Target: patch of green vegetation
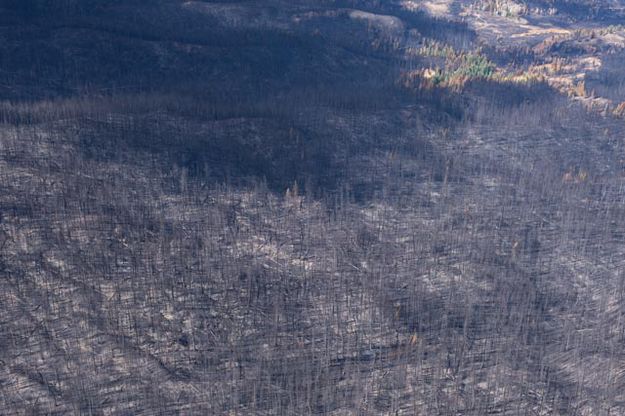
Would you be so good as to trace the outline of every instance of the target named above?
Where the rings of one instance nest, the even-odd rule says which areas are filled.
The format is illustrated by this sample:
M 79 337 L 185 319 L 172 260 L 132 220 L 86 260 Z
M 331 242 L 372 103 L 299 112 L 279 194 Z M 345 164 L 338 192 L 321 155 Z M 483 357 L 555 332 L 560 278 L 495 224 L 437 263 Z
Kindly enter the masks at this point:
M 462 56 L 460 66 L 452 73 L 455 75 L 465 76 L 471 78 L 489 78 L 495 73 L 495 65 L 491 62 L 484 55 L 470 53 Z
M 401 81 L 402 85 L 409 88 L 426 88 L 438 87 L 456 89 L 462 89 L 468 81 L 485 80 L 507 83 L 523 84 L 528 85 L 543 81 L 541 74 L 532 71 L 522 70 L 512 72 L 499 67 L 493 62 L 479 49 L 468 51 L 457 50 L 445 43 L 430 39 L 424 39 L 422 46 L 418 50 L 418 54 L 425 57 L 442 58 L 445 62 L 441 65 L 435 65 L 419 71 L 410 71 L 403 74 Z
M 468 80 L 477 79 L 486 79 L 490 78 L 495 74 L 496 68 L 495 64 L 479 51 L 471 52 L 458 51 L 449 45 L 444 44 L 440 42 L 427 40 L 419 51 L 419 55 L 446 59 L 444 69 L 437 69 L 428 77 L 432 84 L 446 86 L 452 85 L 459 82 L 462 84 Z
M 437 69 L 430 79 L 434 86 L 442 86 L 455 88 L 461 87 L 468 81 L 480 79 L 490 79 L 495 75 L 496 67 L 488 58 L 478 52 L 476 53 L 471 52 L 461 54 L 456 56 L 452 59 L 448 59 L 445 70 Z

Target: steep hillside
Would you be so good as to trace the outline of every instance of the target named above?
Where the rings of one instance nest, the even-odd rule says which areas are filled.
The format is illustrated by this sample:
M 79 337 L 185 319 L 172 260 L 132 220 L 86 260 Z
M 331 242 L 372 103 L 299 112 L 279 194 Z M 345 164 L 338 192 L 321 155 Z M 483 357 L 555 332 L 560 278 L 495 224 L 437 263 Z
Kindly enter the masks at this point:
M 625 264 L 625 115 L 621 65 L 623 28 L 609 25 L 622 10 L 617 2 L 510 3 L 505 14 L 500 2 L 328 1 L 4 1 L 0 10 L 0 414 L 433 415 L 625 415 Z

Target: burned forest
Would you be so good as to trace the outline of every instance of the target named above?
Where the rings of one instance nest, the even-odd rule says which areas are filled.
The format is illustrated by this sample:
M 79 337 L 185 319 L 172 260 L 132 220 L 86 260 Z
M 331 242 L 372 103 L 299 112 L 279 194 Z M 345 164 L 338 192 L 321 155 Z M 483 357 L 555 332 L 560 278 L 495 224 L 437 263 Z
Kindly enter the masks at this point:
M 621 0 L 63 0 L 0 0 L 0 415 L 574 415 L 625 416 L 625 3 Z

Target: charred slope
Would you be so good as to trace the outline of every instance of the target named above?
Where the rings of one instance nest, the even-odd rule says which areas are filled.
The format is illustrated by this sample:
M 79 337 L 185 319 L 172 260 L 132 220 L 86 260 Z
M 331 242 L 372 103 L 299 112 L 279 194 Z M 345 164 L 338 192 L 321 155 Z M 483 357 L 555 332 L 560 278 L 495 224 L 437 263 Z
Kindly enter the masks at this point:
M 13 3 L 5 18 L 0 149 L 0 414 L 465 414 L 623 414 L 623 246 L 625 236 L 622 121 L 588 112 L 540 83 L 526 84 L 490 79 L 463 79 L 460 90 L 426 82 L 406 85 L 401 72 L 426 68 L 434 57 L 411 57 L 405 49 L 427 36 L 472 48 L 473 38 L 463 25 L 414 16 L 390 3 L 367 2 L 267 2 L 161 2 L 150 5 L 122 2 L 85 8 L 76 3 Z

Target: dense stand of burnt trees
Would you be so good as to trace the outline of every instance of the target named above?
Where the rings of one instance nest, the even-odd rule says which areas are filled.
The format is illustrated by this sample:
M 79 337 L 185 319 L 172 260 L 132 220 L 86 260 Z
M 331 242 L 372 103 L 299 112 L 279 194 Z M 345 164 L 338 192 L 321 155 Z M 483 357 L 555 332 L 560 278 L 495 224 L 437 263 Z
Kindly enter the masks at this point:
M 2 295 L 2 412 L 60 413 L 162 413 L 319 414 L 350 412 L 364 414 L 572 414 L 622 412 L 623 275 L 624 197 L 617 159 L 624 149 L 604 130 L 619 127 L 566 108 L 555 99 L 544 108 L 518 104 L 486 118 L 454 124 L 453 131 L 426 132 L 415 120 L 402 120 L 391 110 L 359 112 L 336 108 L 326 112 L 359 144 L 373 131 L 379 140 L 342 161 L 348 137 L 336 144 L 329 167 L 337 176 L 333 191 L 320 198 L 314 194 L 315 171 L 302 171 L 306 178 L 285 193 L 273 191 L 258 172 L 248 172 L 246 183 L 220 185 L 208 171 L 226 169 L 228 158 L 206 160 L 207 169 L 195 172 L 175 155 L 202 128 L 230 137 L 251 121 L 188 120 L 172 115 L 151 119 L 149 113 L 65 120 L 2 124 L 1 176 Z M 279 129 L 251 123 L 249 127 L 271 144 Z M 592 141 L 582 139 L 586 122 L 599 132 Z M 522 115 L 552 119 L 536 129 Z M 378 125 L 376 119 L 398 124 L 396 133 Z M 506 119 L 511 136 L 496 127 Z M 216 152 L 209 143 L 192 151 Z M 161 143 L 152 150 L 144 140 Z M 413 144 L 413 152 L 396 150 Z
M 399 67 L 419 64 L 402 59 L 392 47 L 374 49 L 344 39 L 365 39 L 372 34 L 345 20 L 326 31 L 345 42 L 334 50 L 329 39 L 310 38 L 302 32 L 223 38 L 192 22 L 174 18 L 161 38 L 143 19 L 130 29 L 126 21 L 107 17 L 95 31 L 135 39 L 127 44 L 131 57 L 159 45 L 166 53 L 155 67 L 127 68 L 121 56 L 101 72 L 91 67 L 81 74 L 70 69 L 60 85 L 53 82 L 76 56 L 44 57 L 27 71 L 4 71 L 0 121 L 0 414 L 265 414 L 572 415 L 625 413 L 624 296 L 625 190 L 623 186 L 623 122 L 590 115 L 541 84 L 526 86 L 468 82 L 462 95 L 441 90 L 407 91 L 396 83 Z M 464 24 L 432 21 L 382 2 L 349 2 L 337 6 L 398 14 L 411 27 L 461 48 L 471 46 L 474 38 Z M 49 25 L 41 13 L 51 2 L 1 2 L 27 25 Z M 99 13 L 71 1 L 57 3 L 56 16 L 88 20 Z M 146 74 L 147 84 L 125 91 L 108 78 L 115 71 L 124 72 L 126 82 Z M 176 55 L 167 40 L 173 35 L 190 50 Z M 217 60 L 211 42 L 229 42 L 216 49 L 232 54 Z M 172 73 L 183 67 L 189 77 L 186 84 Z M 23 37 L 22 43 L 37 52 L 42 46 Z M 286 62 L 289 69 L 278 77 L 272 69 Z M 2 65 L 22 65 L 2 54 Z M 75 44 L 59 37 L 60 51 Z M 53 75 L 33 84 L 32 75 Z M 282 52 L 286 38 L 295 51 Z M 332 25 L 330 17 L 310 23 Z M 156 16 L 161 8 L 141 6 Z

